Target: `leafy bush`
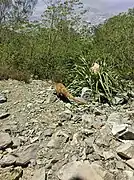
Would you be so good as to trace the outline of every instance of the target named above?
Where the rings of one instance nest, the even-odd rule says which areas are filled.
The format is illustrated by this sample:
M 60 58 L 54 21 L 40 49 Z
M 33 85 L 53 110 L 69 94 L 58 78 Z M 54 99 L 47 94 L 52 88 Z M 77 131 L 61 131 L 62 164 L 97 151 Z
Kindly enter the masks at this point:
M 118 74 L 120 78 L 132 79 L 132 77 L 134 81 L 134 28 L 133 30 L 134 24 L 134 16 L 131 12 L 131 14 L 127 13 L 122 13 L 109 19 L 102 25 L 101 25 L 96 29 L 94 38 L 93 43 L 93 51 L 94 55 L 93 59 L 98 59 L 98 58 L 102 60 L 104 59 L 107 64 Z

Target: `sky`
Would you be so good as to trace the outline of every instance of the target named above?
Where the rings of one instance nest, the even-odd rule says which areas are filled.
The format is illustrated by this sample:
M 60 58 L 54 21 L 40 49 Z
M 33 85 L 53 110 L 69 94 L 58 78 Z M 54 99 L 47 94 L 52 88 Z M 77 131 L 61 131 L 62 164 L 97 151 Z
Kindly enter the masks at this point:
M 134 0 L 81 0 L 83 3 L 85 8 L 88 8 L 89 6 L 89 12 L 86 17 L 86 20 L 90 21 L 91 23 L 96 24 L 103 22 L 106 19 L 114 15 L 127 10 L 129 8 L 133 8 L 134 6 Z M 45 6 L 44 0 L 38 0 L 38 4 L 36 6 L 33 14 L 32 19 L 39 19 L 41 14 L 43 13 Z

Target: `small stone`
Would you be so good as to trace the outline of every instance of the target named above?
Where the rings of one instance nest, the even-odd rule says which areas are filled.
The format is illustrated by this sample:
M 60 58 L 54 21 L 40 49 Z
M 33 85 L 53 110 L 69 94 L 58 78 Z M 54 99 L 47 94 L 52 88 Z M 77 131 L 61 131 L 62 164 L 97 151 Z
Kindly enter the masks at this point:
M 8 133 L 2 133 L 1 131 L 0 136 L 0 150 L 4 149 L 9 145 L 12 143 L 11 139 Z
M 113 104 L 118 105 L 123 103 L 124 101 L 124 99 L 116 96 L 116 98 L 115 96 L 112 102 Z
M 121 145 L 116 149 L 118 150 L 116 150 L 119 155 L 124 158 L 129 159 L 134 158 L 134 144 L 129 142 L 126 143 Z
M 82 105 L 87 104 L 87 101 L 81 97 L 76 97 L 74 98 L 80 102 L 80 104 L 84 104 Z

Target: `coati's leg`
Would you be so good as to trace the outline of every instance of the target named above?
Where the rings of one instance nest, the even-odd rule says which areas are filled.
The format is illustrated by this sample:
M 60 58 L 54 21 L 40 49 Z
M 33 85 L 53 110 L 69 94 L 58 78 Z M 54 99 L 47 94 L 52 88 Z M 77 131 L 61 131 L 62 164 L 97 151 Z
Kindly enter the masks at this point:
M 67 97 L 62 94 L 58 93 L 57 96 L 59 99 L 66 103 L 71 103 L 71 102 Z

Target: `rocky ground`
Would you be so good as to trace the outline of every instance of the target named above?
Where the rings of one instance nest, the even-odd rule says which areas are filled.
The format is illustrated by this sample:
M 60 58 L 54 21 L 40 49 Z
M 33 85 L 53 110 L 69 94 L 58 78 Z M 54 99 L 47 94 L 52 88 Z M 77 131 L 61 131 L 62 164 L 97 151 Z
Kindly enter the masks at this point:
M 72 177 L 79 176 L 84 178 L 87 180 L 134 180 L 134 93 L 125 96 L 127 100 L 123 103 L 122 99 L 117 98 L 118 101 L 116 105 L 110 107 L 108 104 L 102 104 L 90 102 L 86 105 L 67 104 L 59 100 L 54 94 L 54 90 L 49 83 L 37 80 L 33 80 L 29 85 L 15 80 L 10 80 L 6 81 L 0 81 L 0 180 L 66 180 L 71 180 Z

